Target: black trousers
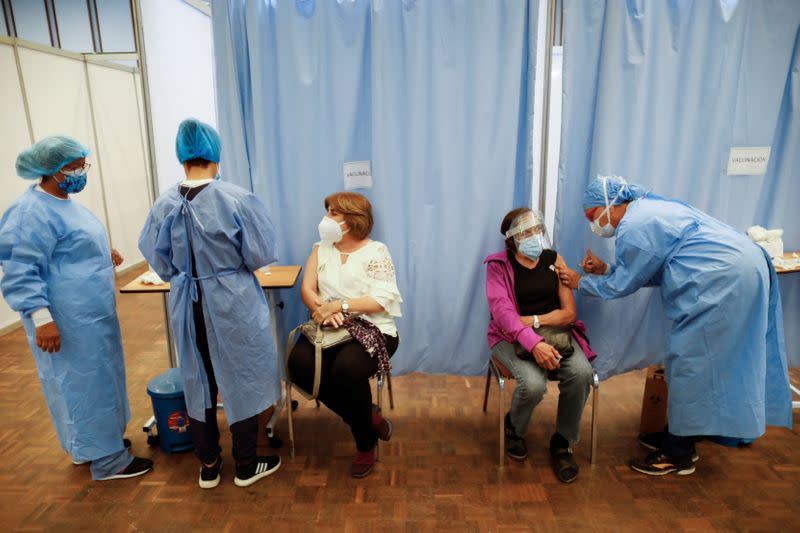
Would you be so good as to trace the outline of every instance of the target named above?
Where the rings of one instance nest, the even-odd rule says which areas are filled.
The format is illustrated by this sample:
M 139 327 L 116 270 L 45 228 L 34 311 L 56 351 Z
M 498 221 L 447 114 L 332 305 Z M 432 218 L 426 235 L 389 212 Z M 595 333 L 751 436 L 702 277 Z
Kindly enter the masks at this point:
M 377 370 L 377 359 L 372 357 L 357 341 L 352 340 L 343 344 L 323 350 L 320 386 L 318 399 L 339 416 L 350 426 L 358 450 L 364 452 L 371 450 L 377 444 L 377 435 L 372 427 L 372 399 L 369 379 Z M 311 391 L 313 387 L 315 356 L 314 346 L 302 335 L 289 356 L 288 367 L 292 382 L 304 390 Z M 397 349 L 399 338 L 384 335 L 388 352 L 391 357 Z
M 216 406 L 218 394 L 218 388 L 215 378 L 209 350 L 202 304 L 202 295 L 198 294 L 198 301 L 193 303 L 193 314 L 195 329 L 195 342 L 198 350 L 201 355 L 209 386 L 210 398 L 212 407 L 205 410 L 205 420 L 201 421 L 190 417 L 190 428 L 196 456 L 205 464 L 215 463 L 221 452 L 219 441 L 220 437 L 217 419 L 217 411 Z M 258 427 L 258 415 L 230 424 L 232 439 L 233 454 L 237 472 L 247 472 L 255 466 L 256 462 Z
M 667 424 L 664 431 L 664 436 L 661 447 L 664 453 L 671 457 L 685 457 L 693 454 L 698 437 L 694 436 L 681 436 L 671 433 Z

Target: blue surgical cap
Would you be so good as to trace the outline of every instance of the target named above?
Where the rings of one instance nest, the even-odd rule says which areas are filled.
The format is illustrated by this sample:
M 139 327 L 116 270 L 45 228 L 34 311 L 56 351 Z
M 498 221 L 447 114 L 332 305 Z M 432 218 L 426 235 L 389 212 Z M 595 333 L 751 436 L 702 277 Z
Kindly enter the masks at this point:
M 645 195 L 646 190 L 640 186 L 632 184 L 628 184 L 622 177 L 616 176 L 599 176 L 590 182 L 585 191 L 583 197 L 583 208 L 586 209 L 597 206 L 606 207 L 606 194 L 608 199 L 609 205 L 617 205 L 639 199 Z M 604 192 L 604 181 L 605 183 L 605 195 Z
M 89 149 L 74 138 L 63 136 L 49 136 L 37 142 L 19 154 L 16 160 L 16 169 L 18 176 L 27 179 L 35 179 L 45 176 L 50 176 L 56 173 L 66 165 L 78 159 L 85 158 L 89 153 Z
M 220 161 L 221 145 L 221 140 L 216 130 L 211 126 L 191 117 L 183 121 L 179 126 L 176 138 L 176 153 L 178 160 L 182 163 L 189 160 L 199 158 L 217 163 Z

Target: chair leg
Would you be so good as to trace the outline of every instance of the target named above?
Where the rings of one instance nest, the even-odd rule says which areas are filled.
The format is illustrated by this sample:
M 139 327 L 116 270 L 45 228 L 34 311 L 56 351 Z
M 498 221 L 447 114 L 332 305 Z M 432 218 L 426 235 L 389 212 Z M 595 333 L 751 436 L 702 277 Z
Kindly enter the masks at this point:
M 292 396 L 291 392 L 292 390 L 292 384 L 287 379 L 286 384 L 287 400 L 286 407 L 287 405 L 288 422 L 289 436 L 290 456 L 293 460 L 295 457 L 295 445 L 294 436 L 293 419 Z
M 591 430 L 590 464 L 595 464 L 596 458 L 597 436 L 598 409 L 599 399 L 599 379 L 596 373 L 593 373 L 592 394 L 592 407 Z
M 382 403 L 384 380 L 384 376 L 378 373 L 376 387 L 377 391 L 377 395 L 378 409 L 382 411 Z M 376 461 L 380 460 L 380 439 L 378 439 L 375 446 L 376 454 Z
M 386 375 L 386 379 L 388 388 L 388 392 L 390 405 L 390 409 L 393 410 L 394 408 L 393 393 L 392 386 L 391 375 L 392 374 L 388 373 Z
M 487 412 L 488 399 L 492 375 L 491 366 L 487 367 L 487 374 L 485 388 L 483 404 L 483 412 Z
M 499 412 L 498 416 L 499 422 L 499 448 L 498 465 L 501 469 L 504 465 L 505 451 L 504 424 L 505 410 L 504 406 L 505 384 L 505 379 L 498 376 L 498 384 L 499 392 L 498 396 L 499 406 Z

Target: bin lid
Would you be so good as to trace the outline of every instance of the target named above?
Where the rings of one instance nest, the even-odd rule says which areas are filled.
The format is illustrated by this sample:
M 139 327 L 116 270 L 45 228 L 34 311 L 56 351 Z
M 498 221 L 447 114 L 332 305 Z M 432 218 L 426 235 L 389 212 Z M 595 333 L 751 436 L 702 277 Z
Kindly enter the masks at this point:
M 183 392 L 182 380 L 180 372 L 178 368 L 171 368 L 165 372 L 151 379 L 147 387 L 149 394 L 164 395 L 169 395 L 182 394 Z

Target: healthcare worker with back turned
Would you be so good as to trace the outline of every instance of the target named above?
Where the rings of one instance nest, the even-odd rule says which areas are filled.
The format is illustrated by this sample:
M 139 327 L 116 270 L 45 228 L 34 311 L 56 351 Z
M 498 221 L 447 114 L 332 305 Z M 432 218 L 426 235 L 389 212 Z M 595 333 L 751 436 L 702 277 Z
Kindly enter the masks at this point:
M 176 140 L 176 154 L 184 169 L 186 179 L 162 194 L 153 207 L 140 236 L 139 249 L 161 278 L 171 281 L 170 307 L 195 452 L 201 462 L 199 485 L 205 489 L 215 488 L 220 483 L 222 463 L 216 412 L 217 394 L 221 393 L 225 413 L 231 429 L 237 486 L 248 486 L 276 471 L 281 464 L 279 456 L 256 456 L 258 415 L 280 398 L 280 384 L 269 309 L 265 295 L 253 271 L 274 261 L 274 229 L 263 203 L 253 193 L 219 179 L 218 169 L 221 147 L 219 135 L 212 127 L 195 119 L 187 119 L 180 124 Z
M 673 322 L 665 354 L 666 377 L 669 389 L 668 426 L 661 439 L 648 443 L 656 449 L 643 459 L 630 462 L 632 469 L 650 475 L 664 475 L 673 472 L 684 475 L 694 473 L 696 437 L 707 435 L 753 440 L 764 433 L 766 425 L 792 426 L 791 403 L 777 276 L 767 253 L 744 234 L 685 203 L 649 193 L 617 176 L 595 178 L 586 188 L 583 199 L 584 212 L 594 233 L 604 238 L 615 236 L 615 265 L 609 266 L 588 251 L 581 264 L 589 276 L 582 276 L 565 266 L 558 270 L 562 282 L 586 295 L 612 299 L 626 296 L 645 286 L 660 286 L 666 316 Z
M 123 349 L 116 311 L 114 267 L 123 262 L 118 253 L 109 249 L 107 234 L 101 222 L 86 208 L 71 199 L 69 195 L 81 192 L 87 184 L 88 149 L 76 140 L 66 136 L 52 136 L 41 140 L 18 155 L 15 168 L 20 177 L 39 180 L 9 207 L 0 221 L 0 264 L 4 272 L 0 284 L 4 298 L 11 308 L 20 313 L 54 425 L 61 444 L 76 465 L 90 462 L 91 477 L 96 480 L 128 478 L 144 474 L 152 468 L 152 460 L 131 456 L 122 437 L 130 417 L 126 387 Z

